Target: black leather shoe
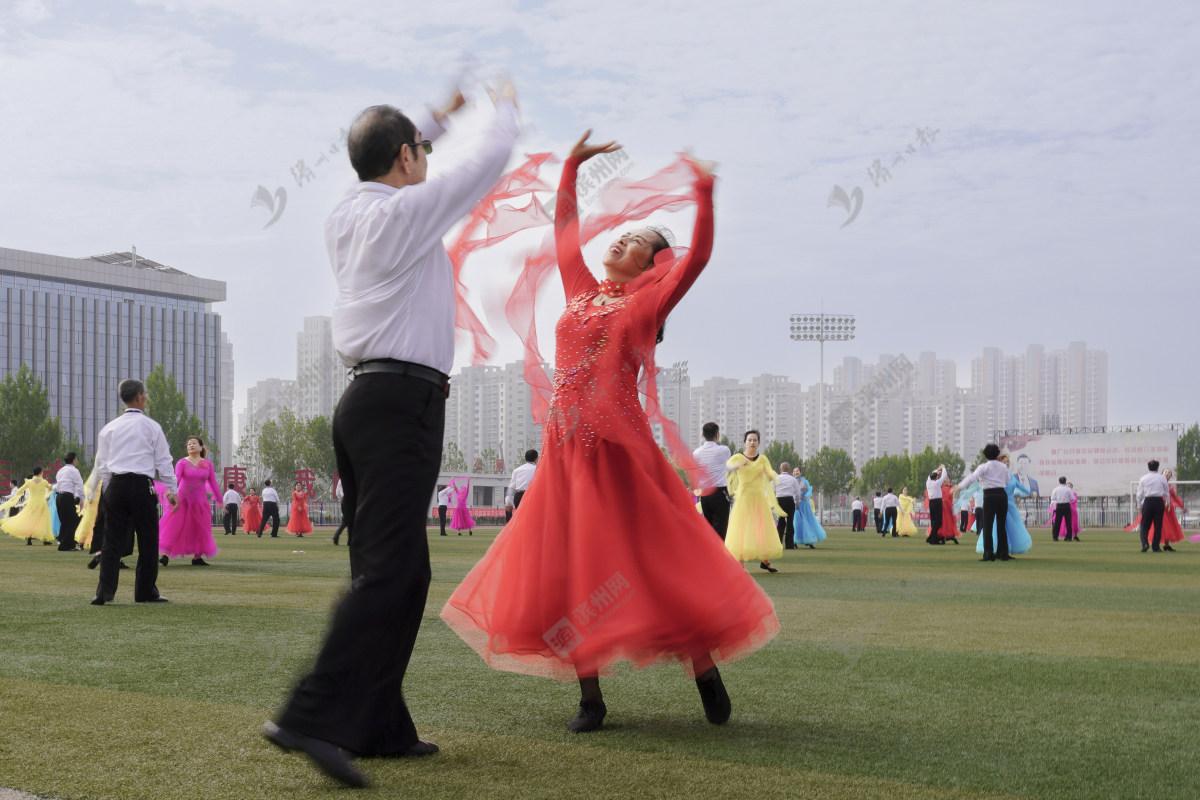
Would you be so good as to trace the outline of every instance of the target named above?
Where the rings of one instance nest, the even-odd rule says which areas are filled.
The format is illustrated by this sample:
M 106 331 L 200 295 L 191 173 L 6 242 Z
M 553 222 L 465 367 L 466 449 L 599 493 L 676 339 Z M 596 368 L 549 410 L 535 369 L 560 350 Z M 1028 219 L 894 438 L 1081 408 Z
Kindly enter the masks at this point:
M 568 724 L 568 730 L 574 733 L 592 732 L 601 728 L 607 712 L 605 704 L 601 701 L 581 701 L 576 715 Z
M 1161 548 L 1159 547 L 1153 547 L 1151 548 L 1153 552 L 1161 552 Z
M 1001 556 L 997 556 L 997 559 L 1003 561 L 1011 561 L 1016 559 L 1008 554 Z
M 1163 544 L 1163 550 L 1166 551 L 1171 552 L 1175 552 L 1174 548 L 1172 548 L 1169 544 L 1165 544 L 1164 546 Z
M 404 752 L 403 756 L 410 757 L 424 757 L 433 755 L 439 753 L 439 748 L 435 743 L 418 740 L 414 745 Z
M 1147 552 L 1150 548 L 1149 549 L 1149 545 L 1143 545 L 1141 548 L 1141 552 L 1143 553 Z
M 731 701 L 717 668 L 715 666 L 702 676 L 696 679 L 696 684 L 701 697 L 707 721 L 715 725 L 721 725 L 729 720 L 731 713 Z
M 159 559 L 160 565 L 164 567 L 168 565 L 169 561 L 169 557 L 165 555 L 161 555 Z
M 143 600 L 137 600 L 134 602 L 141 603 L 165 603 L 170 602 L 164 597 L 160 595 L 149 599 Z
M 277 747 L 285 752 L 299 751 L 304 753 L 321 772 L 347 786 L 355 788 L 365 788 L 370 784 L 365 774 L 358 770 L 344 752 L 334 744 L 285 729 L 273 722 L 268 722 L 263 725 L 262 733 L 265 738 Z
M 954 542 L 953 543 L 957 545 L 960 544 L 959 539 L 955 537 L 950 540 Z
M 770 565 L 764 561 L 759 563 L 760 568 L 768 572 L 773 574 L 778 572 L 778 569 Z
M 103 605 L 107 603 L 113 602 L 114 598 L 113 596 L 104 596 L 98 595 L 89 603 L 92 605 Z

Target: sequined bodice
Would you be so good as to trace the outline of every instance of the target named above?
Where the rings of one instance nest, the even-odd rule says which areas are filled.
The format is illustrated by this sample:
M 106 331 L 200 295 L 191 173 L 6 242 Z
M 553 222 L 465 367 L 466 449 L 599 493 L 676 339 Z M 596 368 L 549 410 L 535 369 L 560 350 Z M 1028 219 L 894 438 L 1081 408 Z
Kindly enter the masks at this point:
M 203 460 L 194 465 L 189 461 L 184 459 L 182 468 L 178 476 L 179 490 L 180 495 L 186 496 L 191 499 L 205 499 L 205 493 L 207 488 L 210 467 L 208 462 Z
M 630 428 L 649 425 L 638 395 L 638 371 L 642 361 L 642 343 L 638 340 L 646 335 L 644 326 L 639 320 L 639 299 L 636 295 L 620 297 L 604 305 L 595 305 L 596 290 L 577 295 L 567 306 L 556 326 L 556 367 L 553 380 L 554 391 L 549 414 L 547 433 L 560 439 L 573 434 L 583 436 L 590 440 L 598 436 L 606 439 L 608 433 L 618 427 L 624 432 Z

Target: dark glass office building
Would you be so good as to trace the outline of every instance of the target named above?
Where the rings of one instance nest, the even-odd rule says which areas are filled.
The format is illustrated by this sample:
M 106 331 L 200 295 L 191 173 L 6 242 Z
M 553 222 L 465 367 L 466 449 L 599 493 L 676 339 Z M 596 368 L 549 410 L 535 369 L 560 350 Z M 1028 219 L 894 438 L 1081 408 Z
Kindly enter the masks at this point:
M 142 379 L 159 363 L 163 363 L 216 443 L 223 440 L 221 405 L 223 376 L 221 320 L 211 305 L 227 298 L 224 282 L 198 278 L 131 253 L 115 253 L 82 259 L 0 248 L 0 377 L 16 372 L 22 364 L 28 365 L 47 388 L 51 412 L 61 420 L 64 430 L 78 436 L 88 454 L 94 454 L 99 429 L 119 412 L 118 383 L 127 376 Z

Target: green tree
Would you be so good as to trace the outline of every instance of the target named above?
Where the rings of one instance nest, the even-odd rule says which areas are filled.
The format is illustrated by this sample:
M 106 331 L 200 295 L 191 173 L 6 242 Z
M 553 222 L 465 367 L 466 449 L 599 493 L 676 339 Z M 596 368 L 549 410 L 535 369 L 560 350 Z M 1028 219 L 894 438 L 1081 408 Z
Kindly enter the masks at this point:
M 336 457 L 333 445 L 331 420 L 324 416 L 317 416 L 304 422 L 305 434 L 304 440 L 305 446 L 299 457 L 303 465 L 311 469 L 324 484 L 331 485 L 333 476 L 337 469 Z
M 487 448 L 481 453 L 480 458 L 482 462 L 483 472 L 487 474 L 497 474 L 499 470 L 496 465 L 499 459 L 498 455 L 495 450 L 491 448 Z
M 77 456 L 75 464 L 85 479 L 90 474 L 93 464 L 92 460 L 85 457 L 84 454 L 85 450 L 78 436 L 73 433 L 64 437 L 60 447 L 61 453 L 58 455 L 64 455 L 68 452 L 75 452 Z
M 794 467 L 803 467 L 802 459 L 791 441 L 774 441 L 765 449 L 764 454 L 774 468 L 779 469 L 780 465 L 785 462 Z
M 908 453 L 896 455 L 884 455 L 869 460 L 862 466 L 860 477 L 856 483 L 859 493 L 872 493 L 876 491 L 886 491 L 890 486 L 897 494 L 905 486 L 912 488 L 910 476 L 912 472 L 912 464 Z
M 442 472 L 456 472 L 465 473 L 467 470 L 467 465 L 465 457 L 455 442 L 450 441 L 444 449 L 442 463 Z
M 218 449 L 197 416 L 189 409 L 186 398 L 173 377 L 167 374 L 164 365 L 158 364 L 145 379 L 146 391 L 149 399 L 146 413 L 162 426 L 172 456 L 177 459 L 186 455 L 186 441 L 192 436 L 199 436 L 204 440 L 211 461 L 215 459 Z
M 35 466 L 42 466 L 61 457 L 60 449 L 64 440 L 60 421 L 50 417 L 48 396 L 45 388 L 27 365 L 22 364 L 17 372 L 6 377 L 0 385 L 0 455 L 9 461 L 11 475 L 23 477 Z
M 925 482 L 930 473 L 940 465 L 944 464 L 950 477 L 955 480 L 961 479 L 966 471 L 965 463 L 961 457 L 947 448 L 942 448 L 936 451 L 928 446 L 921 452 L 911 457 L 912 466 L 908 480 L 910 488 L 913 492 L 918 494 L 924 490 Z
M 1179 438 L 1177 444 L 1177 480 L 1200 480 L 1200 424 L 1193 424 Z
M 826 495 L 839 494 L 847 491 L 854 480 L 856 471 L 852 458 L 845 450 L 826 447 L 816 453 L 804 466 L 804 472 L 814 487 L 815 491 Z
M 728 447 L 731 453 L 737 453 L 741 451 L 742 447 L 741 443 L 735 443 L 723 434 L 718 438 L 718 443 L 727 447 Z
M 306 465 L 306 456 L 311 449 L 306 422 L 299 419 L 291 412 L 285 410 L 277 420 L 270 421 L 262 425 L 259 432 L 258 452 L 268 476 L 272 478 L 278 483 L 293 480 L 295 470 Z

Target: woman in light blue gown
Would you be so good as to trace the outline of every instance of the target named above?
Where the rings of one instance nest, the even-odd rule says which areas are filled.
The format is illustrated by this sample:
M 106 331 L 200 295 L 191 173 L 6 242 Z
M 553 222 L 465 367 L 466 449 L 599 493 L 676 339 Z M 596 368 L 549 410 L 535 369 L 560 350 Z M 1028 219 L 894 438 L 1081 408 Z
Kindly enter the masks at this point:
M 1032 538 L 1023 521 L 1023 515 L 1016 503 L 1016 497 L 1027 497 L 1032 493 L 1019 479 L 1015 473 L 1011 473 L 1006 489 L 1008 504 L 1008 510 L 1006 522 L 1006 530 L 1008 542 L 1008 552 L 1012 555 L 1019 555 L 1030 551 L 1032 547 Z M 977 539 L 976 551 L 981 555 L 984 551 L 982 534 Z M 996 548 L 996 534 L 994 524 L 993 529 L 985 534 L 993 536 L 993 552 Z M 1002 455 L 1000 460 L 1007 465 L 1008 457 Z
M 806 546 L 810 549 L 815 549 L 815 544 L 825 540 L 828 536 L 814 514 L 812 500 L 812 484 L 802 475 L 798 475 L 797 479 L 801 488 L 801 495 L 794 516 L 795 542 L 799 545 Z

